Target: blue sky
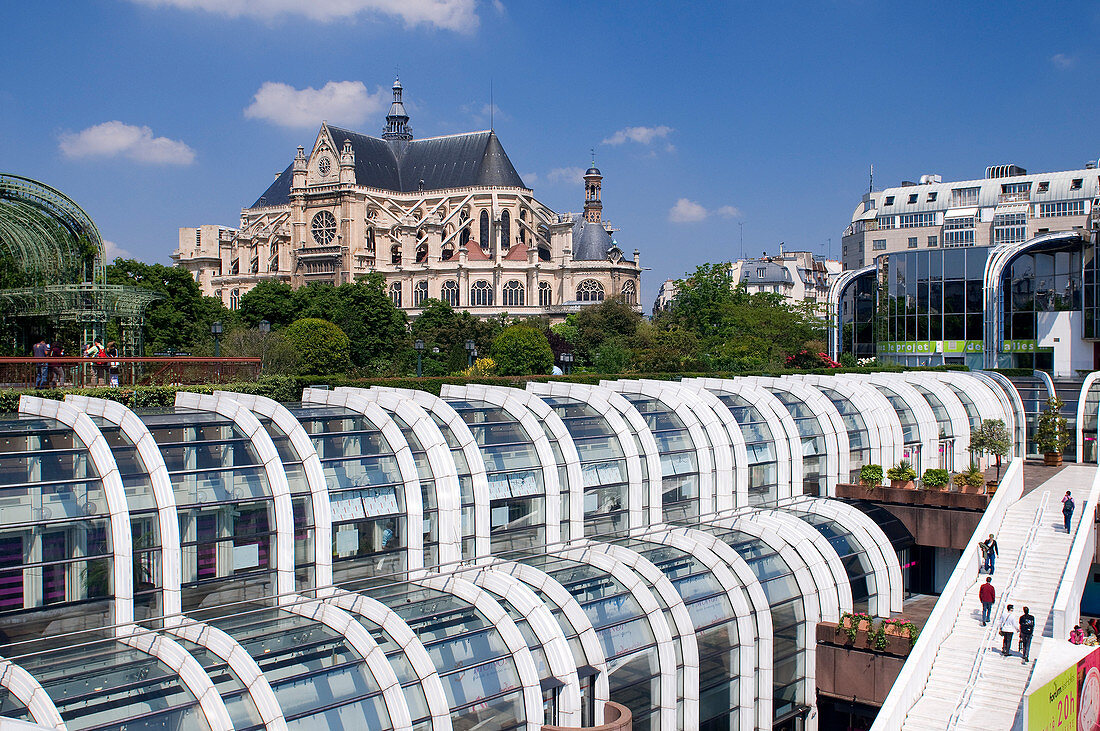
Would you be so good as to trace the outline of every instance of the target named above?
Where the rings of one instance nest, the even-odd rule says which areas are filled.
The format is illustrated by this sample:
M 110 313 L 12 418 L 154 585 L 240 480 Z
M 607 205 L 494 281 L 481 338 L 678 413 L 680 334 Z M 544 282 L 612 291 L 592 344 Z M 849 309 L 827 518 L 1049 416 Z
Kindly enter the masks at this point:
M 290 161 L 298 144 L 310 146 L 322 117 L 375 135 L 380 131 L 395 70 L 399 68 L 416 136 L 485 129 L 491 79 L 496 106 L 495 127 L 514 164 L 542 201 L 559 211 L 580 210 L 584 193 L 575 173 L 588 165 L 591 146 L 604 173 L 604 210 L 624 251 L 642 250 L 644 304 L 651 303 L 660 282 L 707 262 L 738 258 L 742 223 L 746 254 L 775 253 L 780 240 L 792 247 L 839 255 L 840 237 L 868 183 L 868 165 L 874 163 L 876 188 L 935 172 L 950 180 L 981 177 L 988 164 L 1014 162 L 1034 171 L 1078 168 L 1100 156 L 1097 94 L 1099 3 L 880 3 L 838 0 L 813 3 L 454 0 L 92 0 L 63 4 L 5 3 L 5 41 L 0 51 L 0 170 L 43 180 L 67 193 L 90 212 L 113 251 L 164 263 L 177 244 L 177 227 L 209 223 L 236 225 L 241 206 L 250 204 Z

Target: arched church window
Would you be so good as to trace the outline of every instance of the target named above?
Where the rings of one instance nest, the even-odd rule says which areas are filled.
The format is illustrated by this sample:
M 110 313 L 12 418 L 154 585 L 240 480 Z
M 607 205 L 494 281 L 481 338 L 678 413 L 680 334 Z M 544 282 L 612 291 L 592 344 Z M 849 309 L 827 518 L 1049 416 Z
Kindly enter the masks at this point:
M 502 305 L 505 307 L 521 307 L 525 305 L 525 287 L 519 280 L 510 280 L 504 286 L 502 290 Z
M 539 307 L 550 307 L 552 304 L 552 298 L 553 294 L 551 285 L 546 282 L 541 282 L 538 289 L 539 295 Z
M 396 265 L 401 263 L 401 255 L 400 246 L 395 244 L 391 248 L 391 263 Z
M 500 235 L 500 241 L 502 249 L 509 249 L 511 244 L 510 233 L 510 213 L 505 209 L 501 214 Z
M 422 306 L 424 302 L 428 297 L 428 284 L 427 280 L 422 280 L 415 283 L 413 290 L 413 306 L 418 307 Z
M 368 227 L 366 231 L 366 241 L 365 239 L 366 250 L 373 253 L 375 250 L 375 232 L 373 227 Z
M 459 303 L 459 292 L 458 283 L 452 279 L 444 282 L 441 288 L 441 299 L 445 302 L 453 307 L 457 307 Z
M 402 307 L 402 287 L 400 282 L 392 282 L 389 287 L 389 295 L 391 300 L 396 307 Z
M 490 247 L 490 224 L 488 210 L 482 210 L 480 217 L 480 245 L 483 250 L 488 250 Z
M 492 306 L 494 303 L 493 289 L 491 284 L 487 281 L 483 280 L 478 280 L 470 287 L 470 306 Z
M 230 296 L 230 300 L 229 309 L 234 310 L 239 309 L 240 298 L 239 289 L 232 289 Z
M 462 229 L 460 236 L 460 245 L 467 248 L 470 238 L 470 228 L 467 226 Z
M 637 295 L 636 286 L 633 280 L 629 280 L 621 287 L 621 295 L 625 303 L 632 306 L 637 305 Z
M 424 263 L 427 261 L 428 253 L 428 248 L 426 243 L 421 243 L 416 247 L 415 258 L 416 263 Z
M 589 279 L 581 282 L 578 286 L 576 292 L 576 300 L 582 302 L 601 302 L 604 298 L 604 290 L 602 284 L 595 280 Z

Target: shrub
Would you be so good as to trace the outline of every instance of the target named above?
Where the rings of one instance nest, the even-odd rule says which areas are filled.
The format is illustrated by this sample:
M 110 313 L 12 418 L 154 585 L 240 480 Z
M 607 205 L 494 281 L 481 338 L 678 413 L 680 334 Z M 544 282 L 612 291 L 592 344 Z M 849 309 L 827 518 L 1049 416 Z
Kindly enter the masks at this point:
M 872 487 L 881 485 L 883 478 L 883 471 L 881 466 L 876 464 L 868 464 L 862 466 L 860 472 L 860 483 L 868 487 Z
M 544 333 L 532 327 L 524 325 L 513 325 L 504 329 L 491 344 L 491 355 L 496 364 L 497 372 L 502 375 L 548 374 L 553 366 L 553 355 L 548 339 Z
M 886 475 L 889 479 L 899 481 L 908 482 L 916 479 L 917 473 L 910 462 L 906 460 L 902 460 L 887 471 Z
M 289 325 L 284 332 L 284 338 L 297 355 L 297 372 L 302 375 L 322 375 L 344 373 L 350 366 L 350 342 L 348 336 L 334 323 L 317 318 L 302 318 Z
M 949 483 L 950 477 L 947 470 L 943 469 L 930 468 L 925 471 L 922 478 L 923 485 L 927 489 L 942 489 Z

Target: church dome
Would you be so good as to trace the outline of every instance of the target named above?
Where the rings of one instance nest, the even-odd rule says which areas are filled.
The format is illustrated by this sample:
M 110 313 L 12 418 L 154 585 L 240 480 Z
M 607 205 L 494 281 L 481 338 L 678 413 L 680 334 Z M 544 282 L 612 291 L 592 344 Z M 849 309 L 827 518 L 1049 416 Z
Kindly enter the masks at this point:
M 599 169 L 594 166 L 588 169 L 584 174 L 584 176 L 601 176 L 602 174 Z
M 610 234 L 601 224 L 587 221 L 582 217 L 577 217 L 573 225 L 572 256 L 575 261 L 600 261 L 607 260 L 611 248 L 615 245 Z

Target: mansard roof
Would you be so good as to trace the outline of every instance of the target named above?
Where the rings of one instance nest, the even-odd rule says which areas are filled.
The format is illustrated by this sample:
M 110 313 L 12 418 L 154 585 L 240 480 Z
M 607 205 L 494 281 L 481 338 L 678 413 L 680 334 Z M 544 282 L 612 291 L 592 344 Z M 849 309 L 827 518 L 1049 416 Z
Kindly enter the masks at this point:
M 404 193 L 419 191 L 423 181 L 423 191 L 468 187 L 526 187 L 493 131 L 485 131 L 411 140 L 387 140 L 328 125 L 328 131 L 337 150 L 341 149 L 345 140 L 350 141 L 355 157 L 355 176 L 357 185 Z M 292 166 L 287 168 L 262 196 L 265 205 L 280 205 L 288 203 L 292 176 Z M 262 205 L 259 199 L 252 207 Z

